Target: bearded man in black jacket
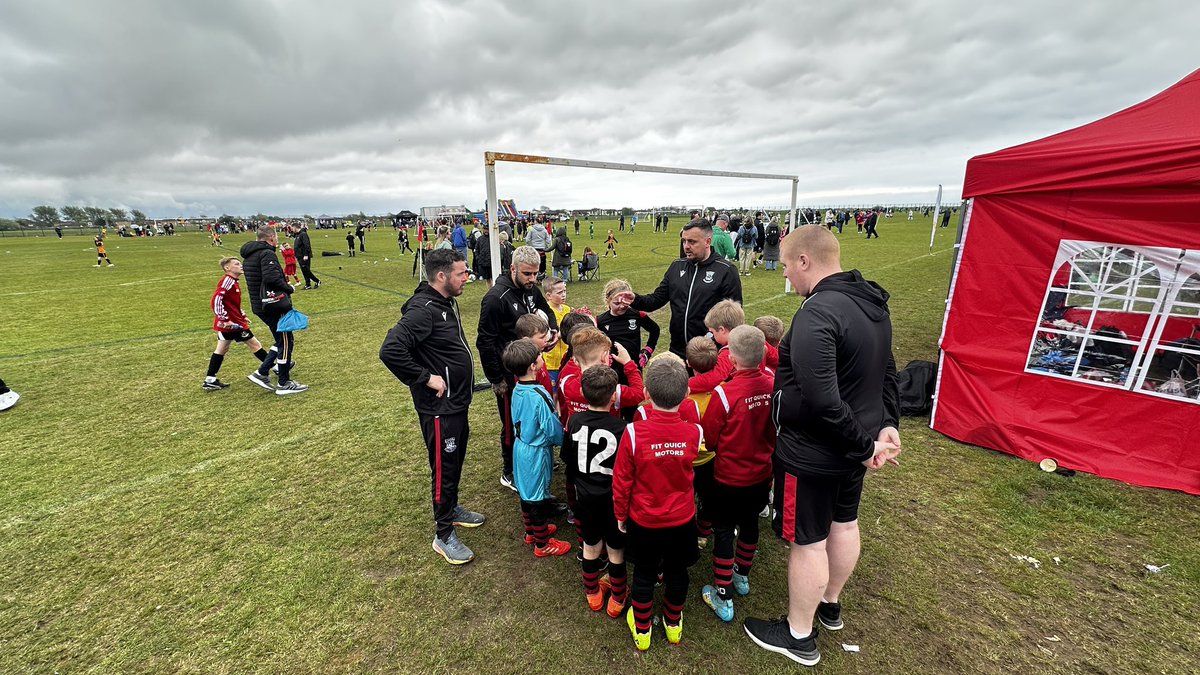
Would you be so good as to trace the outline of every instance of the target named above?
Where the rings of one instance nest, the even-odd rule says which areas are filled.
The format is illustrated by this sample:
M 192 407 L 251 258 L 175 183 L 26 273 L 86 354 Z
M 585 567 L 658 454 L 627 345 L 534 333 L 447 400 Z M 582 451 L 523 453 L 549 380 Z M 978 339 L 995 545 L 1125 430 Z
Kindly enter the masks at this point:
M 510 397 L 514 384 L 514 377 L 503 368 L 501 357 L 505 347 L 516 338 L 516 321 L 521 315 L 536 313 L 546 319 L 551 329 L 551 340 L 545 347 L 550 350 L 557 342 L 557 323 L 554 313 L 542 294 L 538 284 L 538 277 L 542 255 L 534 247 L 526 245 L 513 251 L 511 267 L 506 274 L 501 274 L 482 299 L 476 344 L 484 374 L 492 386 L 501 420 L 501 444 L 503 467 L 500 484 L 515 491 L 512 475 L 513 469 L 513 434 Z M 530 228 L 545 228 L 540 224 L 535 224 Z
M 774 531 L 790 543 L 788 616 L 775 621 L 747 619 L 744 628 L 755 644 L 805 665 L 815 665 L 820 660 L 814 617 L 830 632 L 843 628 L 839 596 L 857 562 L 860 548 L 858 509 L 865 471 L 879 469 L 900 454 L 898 393 L 887 292 L 855 270 L 841 271 L 838 237 L 818 224 L 793 230 L 781 243 L 781 257 L 788 280 L 805 299 L 781 345 L 772 410 L 778 434 L 773 461 L 775 470 Z
M 246 288 L 250 296 L 252 312 L 270 329 L 274 342 L 260 368 L 247 376 L 250 381 L 281 396 L 302 393 L 309 387 L 290 379 L 290 372 L 294 364 L 293 357 L 294 337 L 291 332 L 278 331 L 279 320 L 292 308 L 291 296 L 295 289 L 288 283 L 276 255 L 278 236 L 274 226 L 264 225 L 258 228 L 255 241 L 248 242 L 241 247 Z M 273 387 L 269 377 L 273 367 L 278 375 L 278 385 Z
M 739 272 L 731 263 L 712 249 L 712 225 L 707 219 L 699 218 L 688 223 L 681 234 L 683 255 L 670 265 L 657 289 L 648 295 L 623 294 L 623 298 L 635 310 L 651 312 L 669 303 L 671 310 L 669 329 L 670 337 L 670 351 L 684 359 L 687 342 L 694 337 L 707 335 L 708 331 L 704 324 L 704 318 L 708 311 L 719 302 L 728 299 L 742 303 L 742 290 Z
M 469 437 L 468 414 L 473 395 L 474 375 L 473 355 L 467 344 L 456 297 L 461 295 L 468 278 L 467 263 L 457 251 L 445 249 L 428 252 L 424 259 L 427 282 L 421 282 L 403 306 L 400 321 L 389 332 L 380 349 L 380 359 L 396 377 L 409 386 L 429 455 L 433 512 L 436 528 L 432 548 L 452 564 L 463 564 L 473 559 L 474 554 L 457 536 L 455 527 L 477 527 L 485 522 L 484 516 L 464 508 L 458 504 L 459 485 Z

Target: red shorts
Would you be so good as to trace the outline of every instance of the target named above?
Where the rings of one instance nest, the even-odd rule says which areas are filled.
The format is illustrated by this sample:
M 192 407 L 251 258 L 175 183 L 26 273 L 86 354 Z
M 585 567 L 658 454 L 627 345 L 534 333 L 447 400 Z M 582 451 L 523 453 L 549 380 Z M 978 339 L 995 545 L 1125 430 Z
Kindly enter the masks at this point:
M 296 264 L 286 264 L 284 268 L 285 276 L 296 276 Z

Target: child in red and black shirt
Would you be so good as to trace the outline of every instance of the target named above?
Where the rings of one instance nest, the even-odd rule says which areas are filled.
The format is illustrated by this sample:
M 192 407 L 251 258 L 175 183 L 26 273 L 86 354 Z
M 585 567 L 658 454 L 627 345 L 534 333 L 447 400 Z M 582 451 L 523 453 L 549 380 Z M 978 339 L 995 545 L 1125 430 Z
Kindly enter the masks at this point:
M 284 261 L 284 269 L 285 279 L 290 283 L 299 284 L 300 279 L 297 275 L 297 262 L 295 249 L 285 242 L 281 246 L 281 251 Z
M 614 362 L 620 366 L 628 385 L 618 385 L 611 413 L 619 417 L 621 408 L 635 407 L 645 399 L 643 377 L 636 364 L 622 345 L 616 344 L 614 353 L 614 342 L 597 328 L 580 327 L 571 333 L 571 349 L 572 359 L 578 365 L 580 372 L 594 365 L 610 365 Z M 565 428 L 571 415 L 588 409 L 588 403 L 582 392 L 579 376 L 565 368 L 560 372 L 559 389 L 561 398 L 560 409 L 561 418 Z
M 225 355 L 234 341 L 245 343 L 261 363 L 267 356 L 267 352 L 249 329 L 249 321 L 241 309 L 241 292 L 239 280 L 243 272 L 242 261 L 233 257 L 225 257 L 218 263 L 225 274 L 218 284 L 210 301 L 210 307 L 214 314 L 213 328 L 217 333 L 218 343 L 212 355 L 202 388 L 207 391 L 216 391 L 228 388 L 229 384 L 221 382 L 217 376 Z
M 744 597 L 750 590 L 748 578 L 759 538 L 759 514 L 767 503 L 772 479 L 772 459 L 776 433 L 771 417 L 771 400 L 775 378 L 759 370 L 766 344 L 763 333 L 753 326 L 739 326 L 729 333 L 729 349 L 735 369 L 730 380 L 717 387 L 702 420 L 707 448 L 715 452 L 713 478 L 709 494 L 704 496 L 705 514 L 712 521 L 715 540 L 713 553 L 715 586 L 704 586 L 702 593 L 704 600 L 722 621 L 732 621 L 734 613 L 731 589 Z
M 700 425 L 685 423 L 679 416 L 678 407 L 687 395 L 687 373 L 682 360 L 670 353 L 651 359 L 644 372 L 653 408 L 648 419 L 628 425 L 619 445 L 613 476 L 613 506 L 618 528 L 627 533 L 626 558 L 634 567 L 631 597 L 632 610 L 627 613 L 627 622 L 639 651 L 649 649 L 654 588 L 661 571 L 664 586 L 663 619 L 668 642 L 678 644 L 682 636 L 682 613 L 689 585 L 688 568 L 698 560 L 698 550 L 695 544 L 695 507 L 692 480 L 692 464 L 704 439 Z

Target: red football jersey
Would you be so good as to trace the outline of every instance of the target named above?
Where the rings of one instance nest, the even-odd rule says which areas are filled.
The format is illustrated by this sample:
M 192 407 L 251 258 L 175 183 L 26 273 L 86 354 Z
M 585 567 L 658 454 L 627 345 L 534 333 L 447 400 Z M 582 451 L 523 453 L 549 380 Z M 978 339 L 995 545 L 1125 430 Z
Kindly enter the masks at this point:
M 290 247 L 282 250 L 282 254 L 284 261 L 286 265 L 296 265 L 296 254 L 295 249 Z
M 631 519 L 643 527 L 658 528 L 678 526 L 686 523 L 696 515 L 693 484 L 693 463 L 704 440 L 700 425 L 683 422 L 678 413 L 650 410 L 649 419 L 628 424 L 619 445 L 613 473 L 613 499 L 614 515 L 618 521 Z
M 619 417 L 621 408 L 636 406 L 645 400 L 644 383 L 636 362 L 630 360 L 623 367 L 629 385 L 617 385 L 615 402 L 609 412 Z M 560 413 L 564 429 L 571 415 L 588 409 L 589 405 L 583 395 L 581 384 L 581 373 L 569 373 L 565 375 L 560 374 L 559 387 L 562 401 Z
M 716 452 L 715 479 L 726 485 L 747 487 L 770 479 L 772 475 L 772 455 L 775 447 L 776 431 L 771 416 L 771 400 L 775 379 L 758 369 L 748 370 L 735 370 L 730 380 L 717 387 L 702 419 L 707 449 Z
M 213 329 L 220 331 L 229 331 L 234 329 L 223 327 L 219 324 L 231 322 L 245 329 L 249 327 L 249 323 L 241 308 L 241 292 L 238 279 L 229 275 L 225 275 L 218 284 L 211 300 L 211 305 L 214 315 Z

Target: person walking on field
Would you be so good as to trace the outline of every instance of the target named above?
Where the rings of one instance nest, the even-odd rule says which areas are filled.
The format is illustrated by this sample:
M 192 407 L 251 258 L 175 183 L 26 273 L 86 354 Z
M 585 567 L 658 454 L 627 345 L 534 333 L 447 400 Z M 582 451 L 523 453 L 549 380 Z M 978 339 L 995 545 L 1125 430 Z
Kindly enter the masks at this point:
M 805 301 L 796 313 L 786 339 L 780 344 L 772 411 L 778 434 L 774 455 L 774 532 L 789 543 L 788 614 L 777 620 L 747 619 L 743 627 L 754 644 L 807 666 L 820 662 L 815 620 L 831 632 L 843 629 L 841 594 L 858 561 L 860 546 L 858 512 L 865 473 L 895 461 L 902 448 L 898 430 L 899 398 L 887 292 L 855 270 L 841 271 L 838 237 L 818 224 L 801 227 L 782 239 L 781 254 L 785 275 Z
M 225 356 L 234 342 L 244 342 L 261 364 L 269 355 L 249 328 L 249 321 L 241 309 L 241 290 L 239 281 L 243 273 L 243 265 L 237 258 L 227 257 L 220 260 L 219 265 L 224 274 L 218 284 L 210 301 L 210 306 L 214 314 L 213 328 L 217 335 L 218 343 L 210 359 L 208 369 L 201 388 L 207 391 L 217 391 L 229 388 L 229 384 L 221 382 L 217 376 Z
M 270 330 L 274 343 L 258 370 L 247 376 L 249 380 L 259 386 L 282 396 L 305 392 L 309 387 L 290 379 L 290 372 L 294 365 L 293 357 L 294 335 L 290 332 L 278 331 L 279 320 L 292 308 L 291 295 L 296 289 L 287 283 L 277 257 L 278 236 L 274 226 L 264 225 L 257 229 L 256 240 L 243 245 L 240 251 L 253 312 Z M 277 366 L 278 386 L 271 385 L 270 376 L 273 366 Z
M 379 351 L 380 360 L 400 381 L 409 386 L 428 452 L 435 534 L 431 547 L 453 565 L 465 564 L 474 558 L 474 553 L 458 537 L 456 527 L 474 528 L 484 524 L 486 517 L 461 506 L 458 500 L 460 481 L 469 439 L 468 413 L 473 394 L 474 375 L 473 356 L 467 344 L 457 300 L 466 285 L 468 272 L 465 260 L 453 249 L 430 251 L 424 258 L 426 276 L 403 306 L 401 319 L 388 333 Z
M 306 225 L 301 224 L 293 227 L 294 246 L 302 275 L 304 279 L 304 289 L 320 288 L 321 282 L 311 270 L 313 250 Z

